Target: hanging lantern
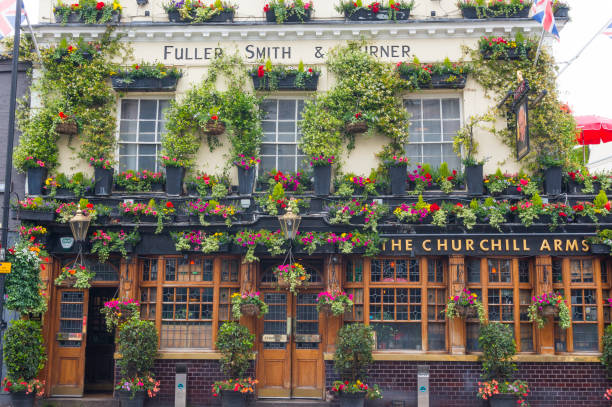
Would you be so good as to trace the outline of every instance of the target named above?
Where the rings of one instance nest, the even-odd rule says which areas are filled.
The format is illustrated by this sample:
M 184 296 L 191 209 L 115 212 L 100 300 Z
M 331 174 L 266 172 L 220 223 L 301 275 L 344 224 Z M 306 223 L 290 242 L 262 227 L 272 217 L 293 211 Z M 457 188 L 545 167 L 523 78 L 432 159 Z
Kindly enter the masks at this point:
M 91 221 L 90 216 L 84 215 L 82 211 L 78 209 L 74 217 L 69 220 L 71 230 L 74 238 L 76 242 L 84 242 L 87 236 L 87 232 Z
M 290 204 L 286 213 L 278 217 L 282 233 L 284 234 L 285 238 L 289 240 L 293 240 L 297 235 L 298 230 L 301 220 L 301 216 L 293 213 Z

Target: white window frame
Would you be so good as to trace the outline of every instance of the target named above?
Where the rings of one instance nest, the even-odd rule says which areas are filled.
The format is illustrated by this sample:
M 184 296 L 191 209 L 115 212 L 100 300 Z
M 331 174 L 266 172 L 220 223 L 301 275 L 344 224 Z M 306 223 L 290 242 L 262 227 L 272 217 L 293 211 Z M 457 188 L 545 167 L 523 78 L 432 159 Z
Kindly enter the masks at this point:
M 264 98 L 264 100 L 275 100 L 304 101 L 304 103 L 310 99 L 308 96 L 300 95 L 274 95 L 274 94 Z M 292 144 L 296 145 L 296 153 L 295 157 L 299 157 L 301 154 L 297 154 L 299 150 L 299 141 L 291 142 L 281 142 L 277 141 L 273 143 L 271 142 L 265 142 L 262 137 L 261 148 L 265 144 L 273 145 L 284 144 Z M 300 122 L 296 116 L 295 119 L 296 127 L 296 131 L 298 134 L 302 132 L 299 127 Z M 278 154 L 276 154 L 275 159 L 275 168 L 278 169 Z M 296 168 L 290 172 L 295 172 L 299 169 L 298 165 L 299 163 L 296 159 Z M 276 135 L 278 141 L 278 119 L 276 119 L 277 127 Z M 261 170 L 259 171 L 263 171 L 263 165 L 260 166 Z M 266 157 L 271 157 L 270 155 L 266 155 Z M 263 159 L 264 154 L 261 154 Z M 263 118 L 262 122 L 266 120 Z M 278 114 L 278 108 L 277 110 L 277 116 Z M 296 114 L 297 116 L 297 108 L 296 110 Z
M 140 101 L 143 100 L 156 100 L 154 101 L 166 100 L 170 102 L 174 100 L 174 97 L 166 94 L 161 94 L 133 95 L 127 94 L 126 96 L 118 99 L 117 113 L 116 140 L 117 144 L 115 152 L 115 156 L 117 160 L 117 165 L 116 172 L 121 172 L 120 167 L 120 144 L 131 144 L 138 145 L 142 144 L 157 145 L 161 146 L 161 139 L 165 133 L 159 133 L 159 142 L 139 142 L 123 141 L 119 138 L 121 137 L 120 129 L 122 117 L 122 100 L 139 100 L 137 116 L 138 114 L 137 124 L 140 120 Z M 164 169 L 160 165 L 158 160 L 156 160 L 155 172 L 160 172 Z M 155 119 L 156 123 L 159 122 L 158 118 Z M 137 128 L 137 138 L 139 133 Z
M 410 100 L 430 100 L 434 99 L 438 100 L 447 99 L 457 99 L 459 102 L 459 128 L 464 127 L 464 108 L 463 93 L 415 93 L 403 98 L 403 101 Z M 454 141 L 431 142 L 426 142 L 426 141 L 415 143 L 409 142 L 406 144 L 416 144 L 420 145 L 431 144 L 448 144 L 452 145 Z M 455 168 L 463 170 L 463 165 L 461 161 L 463 158 L 462 154 L 458 157 L 460 161 L 460 168 Z M 444 134 L 443 122 L 444 118 L 441 116 L 441 134 Z M 422 105 L 421 107 L 421 120 L 423 120 Z M 416 163 L 411 163 L 412 165 L 421 164 L 421 162 Z M 442 110 L 440 112 L 442 116 Z

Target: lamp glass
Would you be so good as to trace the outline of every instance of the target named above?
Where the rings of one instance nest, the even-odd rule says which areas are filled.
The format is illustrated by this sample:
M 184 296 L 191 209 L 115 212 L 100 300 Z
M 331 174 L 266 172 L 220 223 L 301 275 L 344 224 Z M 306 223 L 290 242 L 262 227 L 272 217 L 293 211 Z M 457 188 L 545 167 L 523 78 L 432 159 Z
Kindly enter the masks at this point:
M 282 233 L 283 233 L 286 239 L 294 239 L 297 234 L 301 220 L 301 216 L 295 214 L 290 210 L 285 214 L 279 217 L 279 221 Z
M 89 216 L 84 215 L 80 209 L 79 209 L 74 217 L 69 220 L 70 226 L 73 236 L 77 242 L 81 242 L 85 241 L 90 223 L 91 220 Z

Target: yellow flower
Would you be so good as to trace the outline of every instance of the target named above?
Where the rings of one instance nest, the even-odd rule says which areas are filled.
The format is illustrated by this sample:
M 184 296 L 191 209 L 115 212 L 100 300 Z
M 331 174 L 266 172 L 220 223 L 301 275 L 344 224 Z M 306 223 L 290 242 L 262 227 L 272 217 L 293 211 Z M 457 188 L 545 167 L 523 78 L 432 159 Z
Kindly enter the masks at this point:
M 48 185 L 50 185 L 50 183 L 52 180 L 52 178 L 48 178 L 45 180 L 45 184 Z

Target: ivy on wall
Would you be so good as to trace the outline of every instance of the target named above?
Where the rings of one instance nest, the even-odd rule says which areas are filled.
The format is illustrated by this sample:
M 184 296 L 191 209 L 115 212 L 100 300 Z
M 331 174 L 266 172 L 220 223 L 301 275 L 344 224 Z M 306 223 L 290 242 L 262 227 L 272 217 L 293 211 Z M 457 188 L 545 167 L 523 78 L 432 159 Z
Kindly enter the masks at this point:
M 531 153 L 523 159 L 529 168 L 536 169 L 539 162 L 553 159 L 561 161 L 564 165 L 571 165 L 575 159 L 571 152 L 575 143 L 575 123 L 572 115 L 563 109 L 556 88 L 556 69 L 554 59 L 545 48 L 542 49 L 536 66 L 534 66 L 538 43 L 534 39 L 524 38 L 520 34 L 514 39 L 506 39 L 513 48 L 527 51 L 519 53 L 518 59 L 506 59 L 503 55 L 482 53 L 480 49 L 463 48 L 472 61 L 473 77 L 480 83 L 490 97 L 498 104 L 506 95 L 509 89 L 518 87 L 517 70 L 528 81 L 532 91 L 530 98 L 533 99 L 545 89 L 548 93 L 538 105 L 530 104 L 529 119 Z M 496 111 L 497 115 L 507 118 L 508 126 L 502 129 L 491 129 L 511 150 L 513 155 L 516 148 L 516 128 L 514 114 L 509 111 L 510 100 L 506 105 Z
M 348 151 L 354 148 L 355 136 L 346 131 L 345 124 L 361 120 L 368 122 L 368 134 L 377 133 L 388 137 L 391 141 L 384 147 L 385 155 L 403 154 L 404 146 L 408 141 L 409 116 L 403 104 L 401 96 L 409 87 L 408 82 L 401 79 L 390 64 L 379 61 L 361 50 L 361 43 L 352 42 L 345 46 L 333 49 L 327 62 L 329 72 L 335 76 L 336 84 L 329 92 L 317 94 L 313 101 L 306 102 L 303 114 L 302 131 L 303 135 L 300 147 L 309 156 L 338 156 L 346 143 Z

